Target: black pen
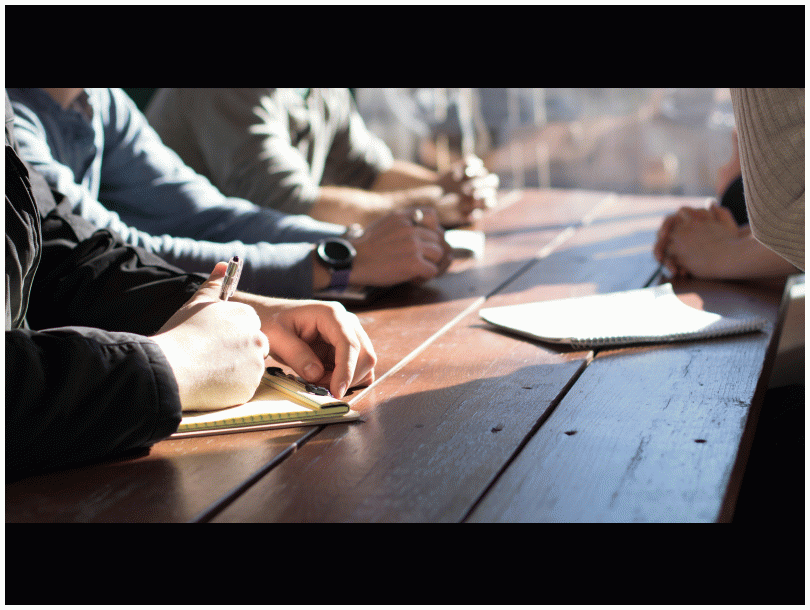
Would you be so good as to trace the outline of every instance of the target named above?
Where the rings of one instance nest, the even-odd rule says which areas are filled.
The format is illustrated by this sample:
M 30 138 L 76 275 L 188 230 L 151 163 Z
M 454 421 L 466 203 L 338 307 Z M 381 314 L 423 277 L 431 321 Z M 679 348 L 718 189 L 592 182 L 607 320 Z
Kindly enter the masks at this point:
M 226 301 L 232 296 L 236 289 L 241 274 L 243 262 L 238 256 L 233 256 L 229 262 L 224 278 L 220 295 L 220 299 Z

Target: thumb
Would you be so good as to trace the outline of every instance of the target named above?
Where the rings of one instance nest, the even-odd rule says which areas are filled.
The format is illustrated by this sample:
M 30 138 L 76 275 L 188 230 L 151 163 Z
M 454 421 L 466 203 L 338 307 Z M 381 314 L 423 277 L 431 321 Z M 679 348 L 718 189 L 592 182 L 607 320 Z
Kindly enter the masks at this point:
M 192 299 L 195 300 L 199 297 L 203 297 L 207 300 L 219 300 L 221 290 L 223 281 L 227 268 L 227 262 L 218 262 L 215 266 L 208 278 L 199 288 Z

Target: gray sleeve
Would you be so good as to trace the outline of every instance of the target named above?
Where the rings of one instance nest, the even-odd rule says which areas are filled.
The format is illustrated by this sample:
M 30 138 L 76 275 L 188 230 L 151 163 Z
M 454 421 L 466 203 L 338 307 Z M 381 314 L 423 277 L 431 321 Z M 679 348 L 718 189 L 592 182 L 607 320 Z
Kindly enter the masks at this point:
M 182 120 L 186 123 L 212 182 L 226 195 L 245 199 L 263 207 L 272 208 L 290 214 L 307 214 L 317 198 L 319 185 L 311 178 L 308 160 L 291 144 L 286 107 L 273 88 L 219 88 L 215 89 L 176 89 L 174 104 L 178 104 L 184 109 Z M 150 108 L 150 112 L 159 110 Z
M 272 244 L 265 243 L 251 244 L 244 244 L 240 242 L 218 243 L 182 240 L 165 236 L 161 240 L 173 240 L 177 248 L 168 243 L 162 244 L 163 258 L 168 262 L 190 272 L 209 274 L 217 262 L 226 261 L 232 256 L 238 255 L 245 261 L 238 288 L 243 291 L 262 295 L 289 298 L 312 298 L 312 244 L 306 243 Z
M 322 92 L 325 104 L 329 111 L 330 120 L 335 122 L 333 142 L 328 154 L 321 183 L 369 189 L 379 174 L 389 169 L 393 163 L 393 157 L 389 148 L 381 139 L 370 132 L 361 116 L 348 89 L 330 89 Z

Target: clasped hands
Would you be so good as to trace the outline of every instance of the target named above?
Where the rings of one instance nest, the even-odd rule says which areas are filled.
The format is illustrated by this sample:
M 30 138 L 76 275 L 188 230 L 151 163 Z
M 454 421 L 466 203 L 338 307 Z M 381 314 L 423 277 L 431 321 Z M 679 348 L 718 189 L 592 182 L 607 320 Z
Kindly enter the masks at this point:
M 497 175 L 489 172 L 480 158 L 472 155 L 459 160 L 440 176 L 437 183 L 442 189 L 444 194 L 437 206 L 442 224 L 448 226 L 467 224 L 475 218 L 476 210 L 484 210 L 495 206 L 499 179 Z
M 739 227 L 730 211 L 712 202 L 708 208 L 683 207 L 677 213 L 667 216 L 659 229 L 653 255 L 674 276 L 689 276 L 705 279 L 715 279 L 728 277 L 735 250 L 739 240 L 750 233 L 748 227 Z

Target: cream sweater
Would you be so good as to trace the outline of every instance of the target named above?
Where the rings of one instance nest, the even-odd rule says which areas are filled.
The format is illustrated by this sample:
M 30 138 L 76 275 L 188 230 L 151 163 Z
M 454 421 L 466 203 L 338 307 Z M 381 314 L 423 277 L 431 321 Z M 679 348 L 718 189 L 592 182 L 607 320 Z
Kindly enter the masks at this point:
M 804 89 L 753 88 L 747 89 L 730 89 L 738 135 L 745 197 L 751 228 L 756 239 L 804 271 L 804 243 L 805 225 L 804 202 L 805 129 L 804 120 Z

